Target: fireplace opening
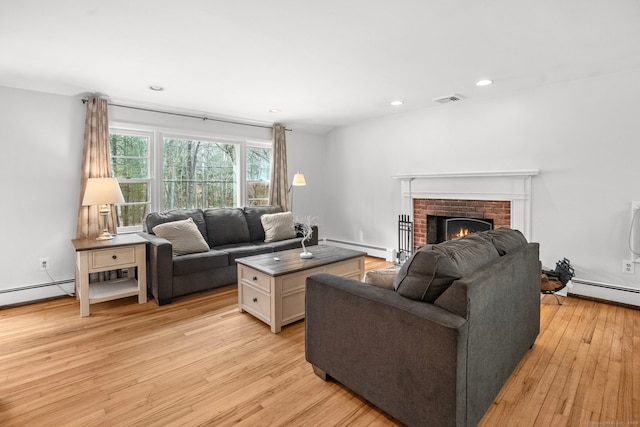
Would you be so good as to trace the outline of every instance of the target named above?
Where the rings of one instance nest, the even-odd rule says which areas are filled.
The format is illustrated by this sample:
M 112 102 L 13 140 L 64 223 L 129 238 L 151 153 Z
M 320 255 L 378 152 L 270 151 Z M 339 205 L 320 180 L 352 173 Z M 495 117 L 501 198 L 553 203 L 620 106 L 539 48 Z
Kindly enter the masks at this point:
M 426 236 L 427 244 L 435 244 L 450 240 L 470 234 L 489 230 L 493 229 L 494 223 L 493 219 L 487 218 L 455 217 L 449 216 L 427 215 L 426 222 L 427 227 Z

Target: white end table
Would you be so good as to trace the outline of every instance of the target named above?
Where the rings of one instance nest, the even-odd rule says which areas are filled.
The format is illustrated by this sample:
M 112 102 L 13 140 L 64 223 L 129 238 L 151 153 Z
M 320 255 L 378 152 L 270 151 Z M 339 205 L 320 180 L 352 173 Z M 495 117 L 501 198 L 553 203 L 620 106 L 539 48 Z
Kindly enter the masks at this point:
M 146 264 L 146 248 L 147 240 L 136 234 L 127 234 L 123 235 L 116 235 L 112 240 L 97 240 L 93 238 L 74 239 L 72 242 L 76 251 L 76 297 L 80 302 L 80 315 L 84 317 L 90 315 L 90 305 L 115 299 L 136 295 L 140 304 L 147 303 Z M 137 277 L 129 277 L 93 283 L 89 283 L 89 274 L 131 267 L 137 267 Z

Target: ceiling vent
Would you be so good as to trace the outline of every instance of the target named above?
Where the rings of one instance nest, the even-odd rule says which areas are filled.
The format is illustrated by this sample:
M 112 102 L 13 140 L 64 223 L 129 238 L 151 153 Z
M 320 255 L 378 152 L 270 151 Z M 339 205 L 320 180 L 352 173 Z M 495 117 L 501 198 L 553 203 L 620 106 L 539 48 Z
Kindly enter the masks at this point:
M 453 95 L 449 95 L 437 98 L 434 98 L 433 101 L 442 104 L 451 102 L 456 101 L 460 101 L 463 97 L 457 94 L 451 94 Z

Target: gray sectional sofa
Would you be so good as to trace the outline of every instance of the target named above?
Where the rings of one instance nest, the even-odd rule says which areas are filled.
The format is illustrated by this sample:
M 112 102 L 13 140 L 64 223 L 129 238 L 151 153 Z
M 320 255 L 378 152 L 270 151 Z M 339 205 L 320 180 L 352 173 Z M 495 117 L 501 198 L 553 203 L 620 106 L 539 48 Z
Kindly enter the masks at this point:
M 516 366 L 534 343 L 540 329 L 540 277 L 539 244 L 529 242 L 516 230 L 499 229 L 421 248 L 403 265 L 389 289 L 325 274 L 308 277 L 306 284 L 306 358 L 320 377 L 334 379 L 401 422 L 410 426 L 476 426 Z
M 148 289 L 159 305 L 171 303 L 173 298 L 236 283 L 237 277 L 236 258 L 296 248 L 300 248 L 302 239 L 300 234 L 294 238 L 266 243 L 264 230 L 261 221 L 262 215 L 283 212 L 279 206 L 257 206 L 240 208 L 184 209 L 151 213 L 144 218 L 142 235 L 149 241 L 147 253 L 148 260 L 147 265 Z M 187 220 L 191 218 L 206 243 L 205 251 L 180 255 L 175 254 L 171 242 L 154 234 L 153 229 L 158 225 L 176 221 Z M 318 243 L 318 228 L 313 226 L 313 236 L 304 244 L 310 246 Z

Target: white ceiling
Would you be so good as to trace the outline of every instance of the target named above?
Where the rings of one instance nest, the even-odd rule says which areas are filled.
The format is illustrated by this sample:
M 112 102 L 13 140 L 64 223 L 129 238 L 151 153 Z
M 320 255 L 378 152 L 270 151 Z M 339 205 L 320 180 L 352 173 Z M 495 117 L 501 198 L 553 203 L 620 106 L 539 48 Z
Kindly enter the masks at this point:
M 113 101 L 234 118 L 255 122 L 281 122 L 290 127 L 323 133 L 336 126 L 426 106 L 439 107 L 431 99 L 455 93 L 471 99 L 640 67 L 640 0 L 271 0 L 0 0 L 0 85 L 68 95 L 97 92 L 109 95 Z M 480 89 L 474 82 L 487 77 L 496 83 Z M 406 101 L 402 107 L 388 106 L 394 98 Z M 166 90 L 154 93 L 147 87 L 160 84 Z

